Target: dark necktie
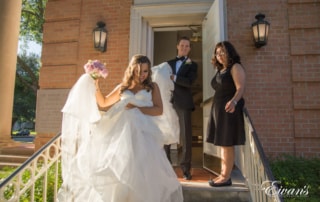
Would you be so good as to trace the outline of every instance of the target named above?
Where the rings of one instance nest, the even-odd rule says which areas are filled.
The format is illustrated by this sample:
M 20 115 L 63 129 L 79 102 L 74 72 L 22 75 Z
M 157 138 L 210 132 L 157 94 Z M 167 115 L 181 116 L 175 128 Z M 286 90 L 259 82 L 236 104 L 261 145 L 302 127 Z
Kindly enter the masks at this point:
M 180 57 L 176 57 L 176 61 L 181 60 L 181 61 L 185 60 L 185 57 L 183 55 L 182 57 L 178 58 Z

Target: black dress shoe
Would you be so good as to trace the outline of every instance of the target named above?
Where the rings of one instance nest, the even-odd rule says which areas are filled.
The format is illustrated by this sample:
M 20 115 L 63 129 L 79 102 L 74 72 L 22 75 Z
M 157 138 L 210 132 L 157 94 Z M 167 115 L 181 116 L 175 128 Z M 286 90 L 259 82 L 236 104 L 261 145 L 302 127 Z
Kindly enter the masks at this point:
M 186 172 L 185 174 L 184 172 L 183 179 L 187 180 L 191 180 L 192 178 L 192 176 L 190 172 Z
M 213 180 L 209 180 L 209 185 L 213 187 L 218 187 L 227 186 L 231 186 L 232 184 L 231 178 L 230 177 L 227 181 L 219 183 L 215 183 Z

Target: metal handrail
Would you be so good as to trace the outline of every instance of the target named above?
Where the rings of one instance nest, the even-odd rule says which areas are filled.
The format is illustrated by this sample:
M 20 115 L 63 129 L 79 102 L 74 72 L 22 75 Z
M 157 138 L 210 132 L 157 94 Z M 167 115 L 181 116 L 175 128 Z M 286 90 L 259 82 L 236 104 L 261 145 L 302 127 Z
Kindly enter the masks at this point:
M 274 184 L 275 180 L 268 162 L 257 134 L 255 130 L 248 112 L 245 107 L 243 111 L 245 121 L 246 143 L 244 147 L 243 157 L 244 161 L 244 165 L 241 169 L 242 173 L 246 179 L 250 191 L 251 201 L 268 202 L 282 202 L 283 200 L 278 193 L 278 187 Z
M 274 177 L 271 171 L 271 167 L 269 166 L 268 161 L 265 154 L 262 146 L 260 142 L 255 129 L 252 123 L 251 117 L 250 116 L 246 108 L 245 109 L 244 107 L 243 112 L 245 116 L 248 120 L 252 128 L 253 129 L 251 133 L 252 133 L 252 138 L 253 138 L 256 145 L 257 150 L 260 155 L 260 157 L 262 161 L 262 163 L 265 169 L 266 174 L 270 180 L 274 180 Z
M 35 184 L 38 180 L 42 180 L 42 200 L 47 202 L 48 176 L 48 172 L 51 167 L 55 173 L 54 186 L 53 200 L 55 201 L 58 188 L 58 181 L 61 177 L 59 173 L 59 163 L 61 156 L 61 132 L 52 139 L 36 152 L 22 165 L 9 176 L 0 182 L 0 201 L 5 201 L 9 202 L 14 201 L 20 201 L 21 197 L 26 197 L 26 192 L 30 193 L 29 194 L 28 199 L 31 201 L 35 201 Z

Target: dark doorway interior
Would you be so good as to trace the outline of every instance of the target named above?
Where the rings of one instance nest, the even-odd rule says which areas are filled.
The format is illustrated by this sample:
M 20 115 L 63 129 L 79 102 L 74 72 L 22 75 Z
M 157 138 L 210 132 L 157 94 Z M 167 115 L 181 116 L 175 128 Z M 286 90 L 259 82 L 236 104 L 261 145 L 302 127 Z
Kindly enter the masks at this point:
M 194 40 L 194 30 L 187 27 L 185 30 L 169 31 L 158 31 L 154 33 L 154 59 L 153 64 L 156 65 L 169 60 L 175 57 L 177 53 L 176 50 L 176 44 L 178 39 L 183 36 L 186 36 L 192 39 L 191 44 L 191 51 L 189 57 L 193 60 L 198 63 L 198 77 L 196 81 L 193 86 L 193 96 L 196 107 L 195 111 L 192 114 L 193 141 L 193 166 L 198 167 L 202 167 L 203 147 L 203 110 L 200 105 L 201 105 L 203 99 L 202 92 L 202 85 L 203 81 L 202 76 L 202 44 L 201 39 Z M 171 152 L 173 156 L 172 160 L 176 159 L 178 162 L 179 156 L 179 144 L 175 150 Z M 172 163 L 175 164 L 175 162 Z

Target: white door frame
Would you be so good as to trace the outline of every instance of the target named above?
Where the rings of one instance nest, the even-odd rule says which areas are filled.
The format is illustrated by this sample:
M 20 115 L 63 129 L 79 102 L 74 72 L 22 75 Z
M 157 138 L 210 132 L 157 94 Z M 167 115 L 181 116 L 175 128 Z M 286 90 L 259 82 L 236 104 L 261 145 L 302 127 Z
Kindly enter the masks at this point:
M 130 25 L 130 33 L 129 56 L 130 59 L 134 54 L 143 54 L 149 57 L 150 60 L 153 61 L 153 39 L 154 33 L 153 29 L 159 27 L 177 26 L 194 24 L 189 21 L 185 21 L 182 19 L 188 19 L 188 16 L 194 16 L 197 18 L 202 15 L 204 17 L 210 8 L 213 3 L 203 2 L 197 2 L 193 3 L 183 3 L 161 4 L 154 4 L 138 6 L 132 6 L 131 10 Z M 201 20 L 197 23 L 201 26 Z

